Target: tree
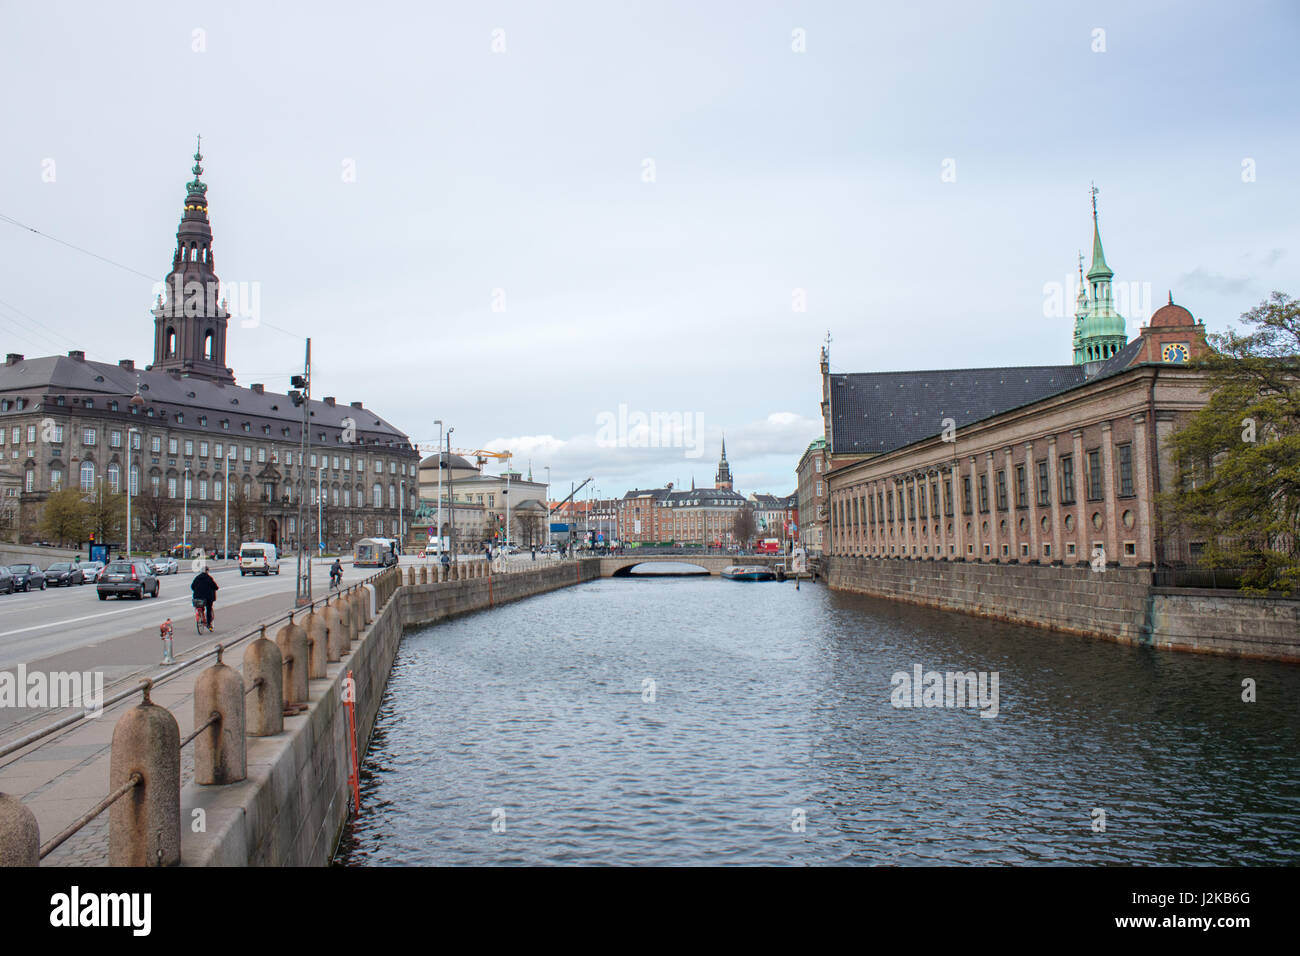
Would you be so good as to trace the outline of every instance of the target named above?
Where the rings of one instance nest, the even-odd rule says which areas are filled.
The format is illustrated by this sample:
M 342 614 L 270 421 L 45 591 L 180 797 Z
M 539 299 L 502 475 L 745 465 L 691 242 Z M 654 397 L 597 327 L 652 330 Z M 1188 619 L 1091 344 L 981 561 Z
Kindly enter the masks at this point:
M 87 528 L 95 533 L 97 543 L 117 542 L 124 540 L 126 502 L 124 494 L 107 492 L 101 487 L 87 497 L 86 502 Z
M 749 507 L 741 507 L 735 514 L 733 524 L 732 533 L 737 544 L 743 547 L 747 547 L 756 535 L 757 531 L 754 513 Z
M 172 521 L 179 517 L 181 509 L 176 500 L 159 494 L 150 482 L 142 484 L 139 493 L 132 497 L 132 506 L 133 520 L 138 518 L 141 533 L 151 550 L 161 550 L 161 542 L 170 531 Z
M 1217 350 L 1198 364 L 1208 372 L 1212 392 L 1209 402 L 1172 437 L 1171 448 L 1180 476 L 1175 488 L 1161 496 L 1167 531 L 1185 530 L 1205 540 L 1202 560 L 1207 566 L 1241 569 L 1244 590 L 1291 589 L 1300 584 L 1300 369 L 1300 302 L 1276 290 L 1267 300 L 1241 316 L 1247 329 L 1208 337 Z
M 63 545 L 70 543 L 78 545 L 86 539 L 88 527 L 88 511 L 87 504 L 79 490 L 72 488 L 62 488 L 49 494 L 43 510 L 40 527 L 42 536 Z
M 250 535 L 250 525 L 261 513 L 260 503 L 254 501 L 251 495 L 244 494 L 239 485 L 232 481 L 227 489 L 232 538 L 237 542 Z M 315 507 L 313 503 L 311 517 L 315 518 Z M 309 542 L 312 548 L 315 542 Z
M 540 514 L 525 512 L 520 512 L 513 516 L 519 535 L 519 544 L 523 547 L 529 548 L 539 541 L 542 520 Z

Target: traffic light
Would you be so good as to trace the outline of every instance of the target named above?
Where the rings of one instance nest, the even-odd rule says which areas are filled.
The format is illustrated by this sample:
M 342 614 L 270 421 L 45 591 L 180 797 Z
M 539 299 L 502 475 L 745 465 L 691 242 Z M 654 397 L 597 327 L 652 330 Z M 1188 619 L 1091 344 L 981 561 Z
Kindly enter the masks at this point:
M 89 535 L 89 543 L 93 545 L 95 542 L 95 532 L 90 530 Z

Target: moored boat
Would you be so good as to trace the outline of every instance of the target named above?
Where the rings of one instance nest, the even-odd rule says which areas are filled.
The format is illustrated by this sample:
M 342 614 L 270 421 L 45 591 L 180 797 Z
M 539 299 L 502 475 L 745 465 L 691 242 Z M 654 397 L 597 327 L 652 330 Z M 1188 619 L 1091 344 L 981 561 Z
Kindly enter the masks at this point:
M 776 576 L 771 569 L 761 566 L 727 566 L 721 573 L 722 577 L 730 580 L 751 581 L 766 581 L 775 580 Z

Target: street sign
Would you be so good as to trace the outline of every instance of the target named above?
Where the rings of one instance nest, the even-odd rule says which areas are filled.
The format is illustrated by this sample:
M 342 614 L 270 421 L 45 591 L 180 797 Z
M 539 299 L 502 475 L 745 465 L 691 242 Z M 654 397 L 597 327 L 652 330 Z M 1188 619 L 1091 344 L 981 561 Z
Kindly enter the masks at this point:
M 436 528 L 433 526 L 429 526 L 427 529 L 427 536 L 431 538 L 435 537 L 437 534 Z
M 569 525 L 566 523 L 551 523 L 550 527 L 551 533 L 563 533 L 569 531 Z

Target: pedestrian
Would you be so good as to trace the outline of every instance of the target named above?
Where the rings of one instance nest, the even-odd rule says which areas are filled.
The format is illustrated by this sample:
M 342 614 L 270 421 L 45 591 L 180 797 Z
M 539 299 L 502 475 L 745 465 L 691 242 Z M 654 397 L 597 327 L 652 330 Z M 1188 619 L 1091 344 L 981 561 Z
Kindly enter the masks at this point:
M 532 561 L 536 562 L 537 550 L 535 543 L 531 548 L 531 555 Z

